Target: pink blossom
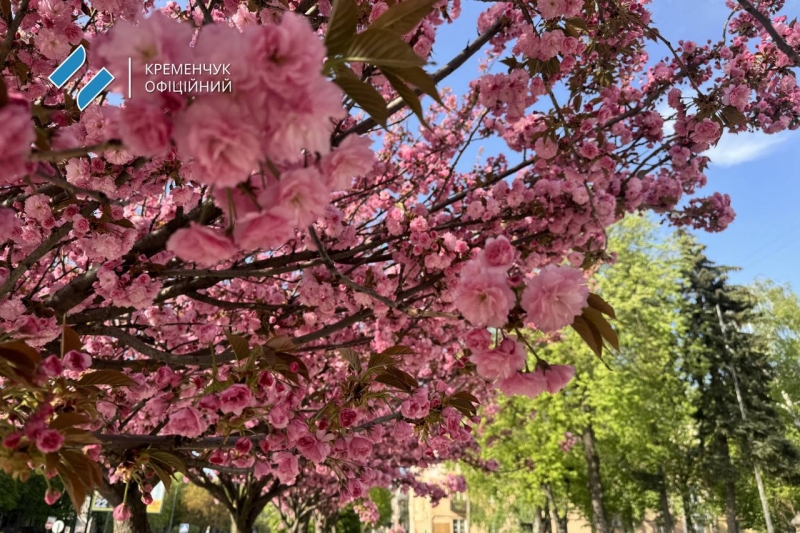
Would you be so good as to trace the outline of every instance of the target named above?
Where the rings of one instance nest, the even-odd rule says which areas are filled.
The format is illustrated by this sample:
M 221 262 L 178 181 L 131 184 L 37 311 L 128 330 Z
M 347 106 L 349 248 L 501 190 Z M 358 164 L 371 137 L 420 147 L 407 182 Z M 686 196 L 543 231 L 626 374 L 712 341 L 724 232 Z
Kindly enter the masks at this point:
M 297 457 L 289 452 L 275 452 L 272 457 L 272 461 L 277 464 L 276 471 L 276 475 L 282 484 L 291 484 L 299 474 L 298 461 Z
M 751 93 L 751 89 L 745 85 L 737 85 L 726 88 L 725 90 L 722 103 L 734 106 L 740 111 L 744 111 L 750 101 Z
M 234 100 L 222 97 L 214 98 L 207 97 L 199 99 L 179 115 L 175 121 L 174 137 L 181 156 L 194 162 L 193 170 L 197 181 L 210 185 L 232 187 L 247 180 L 250 174 L 258 168 L 261 157 L 261 134 L 246 110 L 235 104 Z
M 294 235 L 293 226 L 288 217 L 288 212 L 286 215 L 272 211 L 248 214 L 236 221 L 233 237 L 236 243 L 244 250 L 269 249 L 283 245 Z
M 426 390 L 422 388 L 419 388 L 408 398 L 401 403 L 401 413 L 405 418 L 412 419 L 421 419 L 426 417 L 430 411 L 430 403 L 428 399 L 428 395 Z
M 298 440 L 296 444 L 297 450 L 306 458 L 316 463 L 321 463 L 326 459 L 330 452 L 330 445 L 312 435 L 306 435 Z
M 112 514 L 114 520 L 123 522 L 129 520 L 132 515 L 131 511 L 127 505 L 122 503 L 115 507 Z
M 49 199 L 46 195 L 38 194 L 37 195 L 33 195 L 27 198 L 25 202 L 25 214 L 29 217 L 41 222 L 52 215 L 52 214 L 49 204 Z
M 9 208 L 0 208 L 0 244 L 6 241 L 11 237 L 13 232 L 19 225 L 19 221 L 14 210 Z M 0 113 L 2 113 L 1 109 Z M 0 135 L 2 135 L 1 131 Z M 0 178 L 2 178 L 1 174 Z
M 178 377 L 175 373 L 170 367 L 165 365 L 158 368 L 154 381 L 157 388 L 162 389 L 171 384 Z
M 536 397 L 546 390 L 547 385 L 546 381 L 540 373 L 518 372 L 509 377 L 498 381 L 497 386 L 505 395 L 524 395 L 532 398 Z
M 537 6 L 543 18 L 548 19 L 558 18 L 566 13 L 566 5 L 564 0 L 538 0 Z
M 470 358 L 473 363 L 475 363 L 478 374 L 487 379 L 503 379 L 508 378 L 524 368 L 527 357 L 527 351 L 524 345 L 513 338 L 507 338 L 502 341 L 498 347 L 490 350 L 483 350 L 473 353 Z
M 488 269 L 478 262 L 473 261 L 461 270 L 461 278 L 456 291 L 456 305 L 461 314 L 474 325 L 480 327 L 502 327 L 507 321 L 508 315 L 515 302 L 515 298 L 503 273 Z
M 36 35 L 34 39 L 35 44 L 39 51 L 48 59 L 59 60 L 65 59 L 70 53 L 71 48 L 68 39 L 64 36 L 62 32 L 55 31 L 48 28 L 41 28 Z
M 348 427 L 352 425 L 357 420 L 358 416 L 357 412 L 350 408 L 345 408 L 340 411 L 339 415 L 340 427 Z
M 203 397 L 197 404 L 200 408 L 212 411 L 216 411 L 219 410 L 221 405 L 218 397 L 214 394 L 210 394 Z
M 40 364 L 41 369 L 46 376 L 51 377 L 59 376 L 63 371 L 63 366 L 61 361 L 56 355 L 51 355 L 44 359 Z
M 234 384 L 224 391 L 219 395 L 220 405 L 220 410 L 224 413 L 232 413 L 238 416 L 247 408 L 251 405 L 252 399 L 252 394 L 250 390 L 246 385 L 240 384 Z
M 489 269 L 496 269 L 504 273 L 511 267 L 516 257 L 516 251 L 506 237 L 501 235 L 495 238 L 489 238 L 478 257 L 482 265 Z
M 545 160 L 552 159 L 557 153 L 558 145 L 548 137 L 539 137 L 534 144 L 534 149 L 537 156 Z
M 230 238 L 226 236 L 219 230 L 192 222 L 189 228 L 180 229 L 171 236 L 167 243 L 167 249 L 183 260 L 193 262 L 201 266 L 208 267 L 225 260 L 230 259 L 236 252 L 236 247 Z
M 355 436 L 350 441 L 348 446 L 349 456 L 352 459 L 356 461 L 365 461 L 370 458 L 373 450 L 373 446 L 371 442 L 363 437 Z
M 207 424 L 203 419 L 199 411 L 193 407 L 185 407 L 178 410 L 170 416 L 166 429 L 170 433 L 191 438 L 196 438 L 202 435 L 207 430 Z
M 0 176 L 0 183 L 18 177 L 25 172 L 27 165 L 27 155 L 31 150 L 31 145 L 35 139 L 33 123 L 27 102 L 16 97 L 14 100 L 0 109 L 0 122 L 3 126 L 0 130 Z
M 373 167 L 375 156 L 370 146 L 372 142 L 369 137 L 360 137 L 356 135 L 348 135 L 339 145 L 336 149 L 322 159 L 322 167 L 329 190 L 347 189 L 351 186 L 352 178 L 361 176 L 367 172 Z
M 55 429 L 43 429 L 36 437 L 36 447 L 43 453 L 55 453 L 60 449 L 64 441 L 63 435 Z
M 589 291 L 581 270 L 566 266 L 548 265 L 529 281 L 521 296 L 521 305 L 526 312 L 528 321 L 533 323 L 540 331 L 547 332 L 556 331 L 571 323 L 576 316 L 580 315 L 587 302 Z
M 16 449 L 19 445 L 22 435 L 18 432 L 14 432 L 7 434 L 3 441 L 3 446 L 10 449 Z
M 718 123 L 709 119 L 704 119 L 704 120 L 695 125 L 695 127 L 691 137 L 696 143 L 705 144 L 714 142 L 719 138 L 721 130 Z
M 247 454 L 251 451 L 252 447 L 252 442 L 249 438 L 245 437 L 241 437 L 234 443 L 234 448 L 238 453 L 243 455 Z
M 44 498 L 47 505 L 54 505 L 60 498 L 62 494 L 59 490 L 51 487 L 48 487 Z
M 127 102 L 121 112 L 119 128 L 120 137 L 125 147 L 135 155 L 148 156 L 163 155 L 169 151 L 172 126 L 164 111 L 156 101 L 135 98 Z
M 286 172 L 281 175 L 278 198 L 276 200 L 274 212 L 283 216 L 297 227 L 305 227 L 323 215 L 330 199 L 330 193 L 319 172 L 314 167 L 307 167 Z M 264 204 L 269 205 L 274 198 L 273 191 L 268 191 L 264 197 L 259 199 Z
M 69 370 L 77 372 L 83 372 L 92 366 L 92 357 L 86 353 L 75 350 L 71 350 L 64 355 L 63 360 L 64 367 Z
M 466 335 L 465 339 L 466 347 L 473 351 L 489 349 L 491 341 L 491 335 L 489 331 L 485 329 L 473 329 Z
M 546 382 L 547 390 L 552 394 L 554 394 L 561 390 L 575 375 L 575 367 L 568 365 L 550 365 L 542 371 L 543 376 Z

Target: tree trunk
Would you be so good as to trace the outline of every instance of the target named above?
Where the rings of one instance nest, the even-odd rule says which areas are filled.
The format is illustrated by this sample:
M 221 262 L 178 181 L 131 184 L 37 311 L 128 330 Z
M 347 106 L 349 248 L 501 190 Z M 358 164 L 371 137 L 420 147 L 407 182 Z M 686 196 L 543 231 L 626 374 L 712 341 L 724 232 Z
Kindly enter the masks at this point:
M 541 515 L 542 525 L 542 533 L 552 533 L 552 527 L 553 529 L 551 518 L 549 502 L 546 503 Z
M 736 520 L 736 506 L 735 485 L 734 481 L 729 479 L 725 483 L 725 507 L 726 517 L 727 533 L 738 533 L 738 526 Z
M 604 505 L 603 487 L 600 475 L 600 461 L 596 450 L 595 441 L 595 437 L 592 425 L 589 423 L 584 430 L 582 436 L 583 447 L 588 470 L 588 485 L 591 502 L 594 533 L 610 533 L 610 529 L 606 516 Z
M 231 533 L 252 533 L 255 522 L 261 509 L 256 509 L 252 506 L 244 505 L 240 508 L 237 508 L 237 513 L 231 513 Z
M 126 485 L 123 483 L 118 483 L 113 485 L 105 484 L 100 491 L 104 498 L 115 507 L 120 504 L 125 500 L 127 505 L 131 512 L 131 516 L 128 520 L 122 521 L 114 521 L 113 533 L 150 533 L 150 527 L 147 515 L 147 507 L 141 500 L 142 496 L 136 483 L 130 483 L 127 492 L 127 498 L 125 498 L 125 489 Z
M 683 518 L 685 533 L 694 533 L 694 525 L 692 517 L 693 508 L 690 495 L 688 488 L 684 488 L 681 492 L 681 497 L 683 509 Z
M 567 529 L 566 508 L 565 510 L 563 520 L 558 513 L 558 508 L 551 490 L 549 484 L 545 484 L 544 489 L 547 496 L 549 511 L 550 509 L 550 514 L 551 522 L 555 523 L 557 533 L 567 533 Z
M 542 517 L 543 509 L 539 506 L 535 506 L 534 511 L 533 521 L 532 528 L 532 533 L 544 533 L 544 522 Z
M 673 522 L 673 518 L 670 511 L 667 482 L 666 476 L 664 472 L 663 467 L 659 466 L 659 477 L 660 475 L 659 492 L 662 518 L 664 525 L 664 533 L 673 533 L 674 529 Z
M 720 439 L 720 451 L 722 452 L 724 460 L 724 470 L 725 506 L 727 533 L 738 533 L 736 501 L 735 484 L 735 472 L 730 455 L 730 450 L 727 437 L 723 435 Z

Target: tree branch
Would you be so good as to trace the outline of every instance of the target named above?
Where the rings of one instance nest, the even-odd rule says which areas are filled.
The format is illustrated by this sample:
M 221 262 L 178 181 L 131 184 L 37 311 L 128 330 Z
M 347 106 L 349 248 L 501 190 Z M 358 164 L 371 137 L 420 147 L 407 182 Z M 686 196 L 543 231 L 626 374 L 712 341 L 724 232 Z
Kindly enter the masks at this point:
M 754 18 L 770 36 L 773 40 L 778 49 L 791 59 L 795 66 L 800 67 L 800 54 L 790 45 L 786 41 L 777 31 L 772 24 L 769 18 L 755 7 L 749 0 L 737 0 L 744 10 Z
M 444 66 L 432 75 L 433 80 L 438 83 L 455 71 L 461 66 L 507 25 L 509 21 L 504 16 Z M 337 144 L 346 137 L 351 134 L 364 134 L 373 128 L 377 123 L 372 118 L 368 118 L 337 136 L 333 144 Z M 407 106 L 403 98 L 399 97 L 387 104 L 388 116 L 393 115 Z M 417 88 L 414 93 L 421 96 L 422 92 Z

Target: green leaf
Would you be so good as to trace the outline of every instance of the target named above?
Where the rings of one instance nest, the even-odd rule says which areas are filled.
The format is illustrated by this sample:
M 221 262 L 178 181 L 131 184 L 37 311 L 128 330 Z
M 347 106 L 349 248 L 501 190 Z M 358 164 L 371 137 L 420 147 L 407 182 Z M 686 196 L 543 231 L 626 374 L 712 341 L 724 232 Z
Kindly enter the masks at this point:
M 355 75 L 351 69 L 345 66 L 342 66 L 336 70 L 335 83 L 366 112 L 377 122 L 385 127 L 389 115 L 385 101 L 378 91 L 368 83 L 361 80 Z
M 239 335 L 231 334 L 226 332 L 226 336 L 228 341 L 236 356 L 239 360 L 247 358 L 250 354 L 249 342 L 243 336 Z
M 172 476 L 154 462 L 150 462 L 149 465 L 155 472 L 159 479 L 163 482 L 166 492 L 169 493 L 171 487 L 172 481 Z
M 400 79 L 388 72 L 384 71 L 384 75 L 398 94 L 407 104 L 426 127 L 429 127 L 424 117 L 422 107 L 419 100 L 413 90 L 412 90 Z
M 108 369 L 102 369 L 84 375 L 77 381 L 77 385 L 81 386 L 88 385 L 99 385 L 122 386 L 127 387 L 138 386 L 138 383 L 130 377 L 120 371 Z
M 434 80 L 427 72 L 420 67 L 410 67 L 406 68 L 383 68 L 384 73 L 388 70 L 394 75 L 402 79 L 406 82 L 414 86 L 422 92 L 432 97 L 439 105 L 444 105 L 437 90 Z
M 325 40 L 325 44 L 329 56 L 333 56 L 343 54 L 347 51 L 356 35 L 358 18 L 358 8 L 355 0 L 335 0 L 329 20 Z
M 374 21 L 370 28 L 388 30 L 403 35 L 413 30 L 432 10 L 433 6 L 437 0 L 404 0 L 396 3 Z
M 351 43 L 349 48 L 345 55 L 345 60 L 362 62 L 381 67 L 385 66 L 403 68 L 407 67 L 422 66 L 426 61 L 414 53 L 413 49 L 396 34 L 389 31 L 378 29 L 370 29 L 355 36 Z

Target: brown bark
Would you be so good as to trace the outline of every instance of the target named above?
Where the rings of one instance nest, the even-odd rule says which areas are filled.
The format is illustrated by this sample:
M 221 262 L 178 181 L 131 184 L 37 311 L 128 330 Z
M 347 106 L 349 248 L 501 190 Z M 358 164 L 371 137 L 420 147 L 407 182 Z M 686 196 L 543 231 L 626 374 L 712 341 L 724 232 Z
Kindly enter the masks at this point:
M 564 516 L 563 518 L 559 515 L 557 506 L 550 487 L 549 484 L 545 484 L 544 489 L 547 496 L 549 512 L 550 512 L 550 522 L 555 524 L 556 530 L 557 533 L 567 533 L 567 526 L 566 509 L 564 512 Z
M 592 520 L 594 533 L 611 533 L 607 519 L 604 504 L 603 488 L 600 473 L 600 461 L 595 444 L 595 437 L 592 425 L 589 423 L 585 428 L 582 435 L 583 449 L 588 471 L 588 487 L 591 501 L 592 515 Z
M 543 509 L 539 506 L 535 506 L 534 511 L 533 521 L 532 528 L 532 533 L 544 533 L 544 522 L 542 517 Z
M 738 525 L 736 519 L 736 507 L 735 484 L 732 479 L 725 482 L 725 500 L 727 533 L 738 533 Z
M 131 516 L 128 520 L 122 521 L 114 521 L 113 533 L 150 533 L 150 527 L 147 515 L 147 509 L 145 504 L 141 500 L 142 494 L 139 492 L 137 483 L 130 483 L 127 492 L 127 498 L 125 498 L 125 489 L 126 485 L 122 483 L 118 483 L 113 485 L 106 484 L 99 489 L 104 498 L 115 507 L 120 504 L 125 500 L 127 505 L 131 512 Z
M 693 505 L 692 507 L 691 497 L 687 488 L 681 492 L 681 499 L 682 499 L 684 527 L 685 531 L 682 533 L 693 533 L 694 529 L 694 524 L 692 519 Z
M 663 467 L 659 466 L 659 475 L 660 479 L 659 486 L 659 493 L 662 517 L 665 533 L 674 533 L 674 527 L 673 518 L 670 510 L 669 503 L 667 480 L 664 472 Z
M 735 484 L 735 472 L 730 455 L 730 450 L 727 437 L 723 435 L 720 439 L 720 449 L 723 455 L 725 471 L 725 478 L 724 482 L 725 494 L 725 508 L 727 533 L 738 533 L 736 501 Z

